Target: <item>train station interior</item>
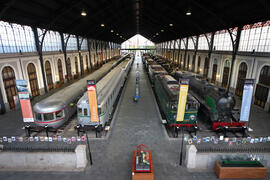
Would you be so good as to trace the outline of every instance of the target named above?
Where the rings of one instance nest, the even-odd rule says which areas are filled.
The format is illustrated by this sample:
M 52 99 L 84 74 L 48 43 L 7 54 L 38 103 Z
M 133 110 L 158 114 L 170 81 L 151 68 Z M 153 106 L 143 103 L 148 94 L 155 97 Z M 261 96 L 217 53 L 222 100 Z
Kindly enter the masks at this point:
M 241 179 L 270 179 L 270 12 L 270 2 L 266 0 L 226 1 L 178 0 L 98 0 L 1 0 L 0 6 L 0 179 L 7 180 L 23 179 L 28 180 L 42 179 L 85 180 L 152 180 Z

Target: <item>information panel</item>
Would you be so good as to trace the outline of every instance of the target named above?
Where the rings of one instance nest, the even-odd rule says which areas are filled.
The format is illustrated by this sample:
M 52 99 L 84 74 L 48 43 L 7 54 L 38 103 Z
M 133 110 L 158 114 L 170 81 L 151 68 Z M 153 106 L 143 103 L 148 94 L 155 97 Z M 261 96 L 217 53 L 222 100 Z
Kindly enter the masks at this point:
M 98 113 L 97 96 L 96 88 L 96 84 L 94 80 L 88 80 L 87 83 L 88 97 L 89 101 L 89 105 L 91 117 L 91 122 L 99 122 Z
M 27 81 L 25 80 L 16 80 L 16 85 L 18 93 L 20 103 L 21 107 L 21 109 L 24 123 L 25 122 L 34 122 L 33 112 L 32 111 L 32 107 L 31 105 L 29 92 L 27 86 Z
M 254 87 L 254 79 L 246 79 L 244 84 L 242 100 L 241 110 L 240 117 L 240 121 L 245 121 L 245 122 L 249 121 L 250 112 L 252 100 L 253 91 Z
M 188 91 L 189 85 L 189 80 L 185 79 L 181 80 L 180 79 L 179 95 L 178 106 L 177 110 L 177 114 L 176 121 L 183 121 L 184 119 L 185 109 L 187 98 Z

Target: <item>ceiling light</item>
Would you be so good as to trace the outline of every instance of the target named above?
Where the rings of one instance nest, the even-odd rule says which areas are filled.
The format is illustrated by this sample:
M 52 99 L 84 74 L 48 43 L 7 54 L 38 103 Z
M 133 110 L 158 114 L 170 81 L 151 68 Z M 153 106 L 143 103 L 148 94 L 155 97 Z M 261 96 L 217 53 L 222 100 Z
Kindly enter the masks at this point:
M 170 24 L 168 25 L 172 27 L 173 25 L 174 24 Z
M 122 36 L 119 37 L 122 38 Z
M 120 34 L 117 33 L 116 35 L 118 36 Z
M 161 28 L 161 32 L 164 32 L 163 28 L 162 30 Z
M 186 12 L 187 17 L 188 16 L 192 14 L 190 9 L 189 8 Z
M 112 28 L 110 32 L 112 32 L 113 34 L 114 30 Z
M 160 33 L 156 33 L 157 37 L 159 34 Z
M 101 24 L 101 27 L 104 27 L 105 25 L 106 24 Z
M 86 16 L 87 14 L 87 12 L 83 9 L 81 12 L 81 16 Z

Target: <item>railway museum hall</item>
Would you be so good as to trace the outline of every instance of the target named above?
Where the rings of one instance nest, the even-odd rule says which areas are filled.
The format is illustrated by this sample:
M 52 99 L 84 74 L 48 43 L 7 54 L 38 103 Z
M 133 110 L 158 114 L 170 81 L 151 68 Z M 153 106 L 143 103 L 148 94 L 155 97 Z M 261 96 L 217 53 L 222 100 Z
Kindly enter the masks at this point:
M 36 179 L 41 177 L 65 179 L 124 179 L 186 179 L 253 178 L 270 179 L 270 3 L 266 0 L 226 1 L 178 0 L 115 0 L 111 1 L 83 0 L 1 0 L 0 5 L 0 166 L 0 179 Z M 234 172 L 233 166 L 241 169 Z M 226 168 L 233 168 L 229 172 Z

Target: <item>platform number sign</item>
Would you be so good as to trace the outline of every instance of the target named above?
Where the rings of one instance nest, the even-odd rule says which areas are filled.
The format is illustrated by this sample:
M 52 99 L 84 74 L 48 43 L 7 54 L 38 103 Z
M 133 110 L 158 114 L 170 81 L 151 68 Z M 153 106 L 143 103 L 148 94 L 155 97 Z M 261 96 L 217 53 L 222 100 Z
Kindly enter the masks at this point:
M 96 84 L 94 80 L 88 80 L 87 83 L 88 96 L 90 112 L 91 116 L 91 122 L 99 122 L 98 113 L 97 96 L 96 88 Z
M 241 110 L 240 117 L 240 121 L 245 121 L 245 122 L 249 121 L 250 112 L 252 100 L 253 91 L 254 87 L 254 79 L 246 79 L 244 84 L 242 100 Z
M 184 119 L 185 109 L 187 98 L 188 91 L 189 85 L 189 80 L 185 79 L 181 79 L 183 80 L 180 80 L 179 89 L 179 96 L 178 103 L 177 114 L 176 121 L 183 121 Z

